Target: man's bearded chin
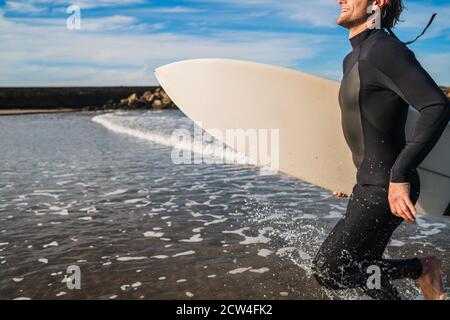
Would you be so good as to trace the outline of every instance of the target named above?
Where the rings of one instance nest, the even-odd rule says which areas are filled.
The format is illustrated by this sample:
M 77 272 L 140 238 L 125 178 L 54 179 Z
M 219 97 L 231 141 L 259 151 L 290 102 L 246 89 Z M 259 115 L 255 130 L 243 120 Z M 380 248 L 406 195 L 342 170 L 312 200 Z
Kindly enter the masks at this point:
M 359 19 L 352 19 L 348 17 L 339 17 L 336 22 L 338 25 L 343 27 L 349 29 L 356 26 L 360 25 L 364 23 L 369 19 L 369 15 Z

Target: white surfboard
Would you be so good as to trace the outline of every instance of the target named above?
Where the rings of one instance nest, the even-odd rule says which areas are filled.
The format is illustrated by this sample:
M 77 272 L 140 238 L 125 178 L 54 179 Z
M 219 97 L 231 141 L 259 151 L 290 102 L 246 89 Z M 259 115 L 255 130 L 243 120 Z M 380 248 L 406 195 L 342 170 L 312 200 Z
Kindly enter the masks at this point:
M 167 94 L 184 113 L 207 132 L 219 139 L 223 139 L 229 129 L 254 130 L 278 130 L 279 154 L 277 169 L 287 174 L 332 191 L 342 191 L 350 194 L 356 178 L 356 170 L 342 132 L 340 108 L 338 102 L 339 82 L 285 68 L 246 61 L 226 59 L 196 59 L 172 63 L 155 69 L 155 75 Z M 450 129 L 448 126 L 443 136 L 419 169 L 422 185 L 418 208 L 419 212 L 440 217 L 450 214 L 448 206 L 450 201 Z M 237 151 L 250 157 L 248 146 L 234 146 Z M 413 110 L 409 119 L 408 129 L 413 125 L 415 115 Z

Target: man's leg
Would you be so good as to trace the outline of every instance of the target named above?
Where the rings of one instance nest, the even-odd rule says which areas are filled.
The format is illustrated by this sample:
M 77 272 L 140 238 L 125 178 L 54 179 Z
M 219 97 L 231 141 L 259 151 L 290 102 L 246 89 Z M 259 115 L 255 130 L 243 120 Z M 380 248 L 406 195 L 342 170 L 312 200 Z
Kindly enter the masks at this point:
M 315 277 L 323 285 L 332 289 L 361 288 L 372 297 L 379 299 L 398 299 L 399 295 L 391 284 L 391 280 L 403 278 L 419 278 L 421 271 L 421 263 L 419 259 L 392 260 L 382 258 L 383 253 L 394 230 L 401 224 L 403 220 L 394 216 L 390 211 L 387 196 L 387 188 L 376 186 L 366 186 L 356 185 L 353 190 L 352 196 L 349 202 L 345 218 L 338 222 L 321 247 L 314 261 Z M 367 281 L 371 275 L 368 271 L 369 267 L 379 268 L 381 279 L 381 289 L 368 289 Z M 411 191 L 416 191 L 419 187 L 415 184 Z M 412 200 L 416 201 L 418 197 L 414 196 Z

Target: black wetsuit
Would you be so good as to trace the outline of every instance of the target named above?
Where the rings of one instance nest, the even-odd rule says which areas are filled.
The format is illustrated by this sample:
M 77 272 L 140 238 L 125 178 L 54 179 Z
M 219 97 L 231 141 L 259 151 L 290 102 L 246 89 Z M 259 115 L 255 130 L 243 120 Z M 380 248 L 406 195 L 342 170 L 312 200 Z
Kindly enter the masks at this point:
M 391 213 L 388 201 L 388 190 L 389 182 L 409 182 L 411 200 L 416 203 L 420 190 L 420 182 L 416 169 L 435 145 L 450 119 L 448 99 L 418 62 L 413 54 L 402 42 L 379 29 L 367 30 L 350 39 L 353 50 L 344 60 L 344 74 L 339 95 L 344 135 L 352 152 L 354 164 L 357 168 L 357 181 L 349 201 L 345 217 L 338 223 L 322 245 L 314 261 L 315 276 L 319 283 L 331 289 L 361 288 L 371 297 L 379 299 L 399 299 L 399 295 L 390 280 L 404 278 L 418 278 L 423 270 L 419 258 L 397 260 L 383 259 L 383 253 L 393 232 L 404 221 Z M 419 111 L 419 116 L 412 133 L 407 142 L 405 138 L 405 125 L 409 104 Z M 369 266 L 377 266 L 381 272 L 381 287 L 368 289 L 367 282 L 373 271 Z

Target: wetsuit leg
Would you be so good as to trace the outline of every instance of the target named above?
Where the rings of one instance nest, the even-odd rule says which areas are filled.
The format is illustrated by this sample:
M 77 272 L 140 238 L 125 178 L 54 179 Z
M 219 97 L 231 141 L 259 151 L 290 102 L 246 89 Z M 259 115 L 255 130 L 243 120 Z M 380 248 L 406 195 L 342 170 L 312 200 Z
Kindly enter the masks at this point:
M 383 259 L 383 254 L 394 231 L 404 221 L 391 213 L 388 201 L 388 187 L 356 184 L 354 188 L 347 209 L 345 217 L 339 221 L 322 245 L 314 261 L 315 276 L 319 283 L 330 289 L 337 289 L 360 288 L 370 296 L 377 299 L 399 299 L 400 297 L 397 291 L 391 284 L 391 280 L 406 278 L 416 279 L 421 275 L 422 269 L 420 260 L 416 258 L 399 260 L 391 259 Z M 381 279 L 381 287 L 377 289 L 369 289 L 366 282 L 373 273 L 368 273 L 371 266 L 379 267 Z M 410 194 L 412 202 L 416 203 L 419 194 L 420 186 L 417 172 L 410 181 L 411 187 Z

